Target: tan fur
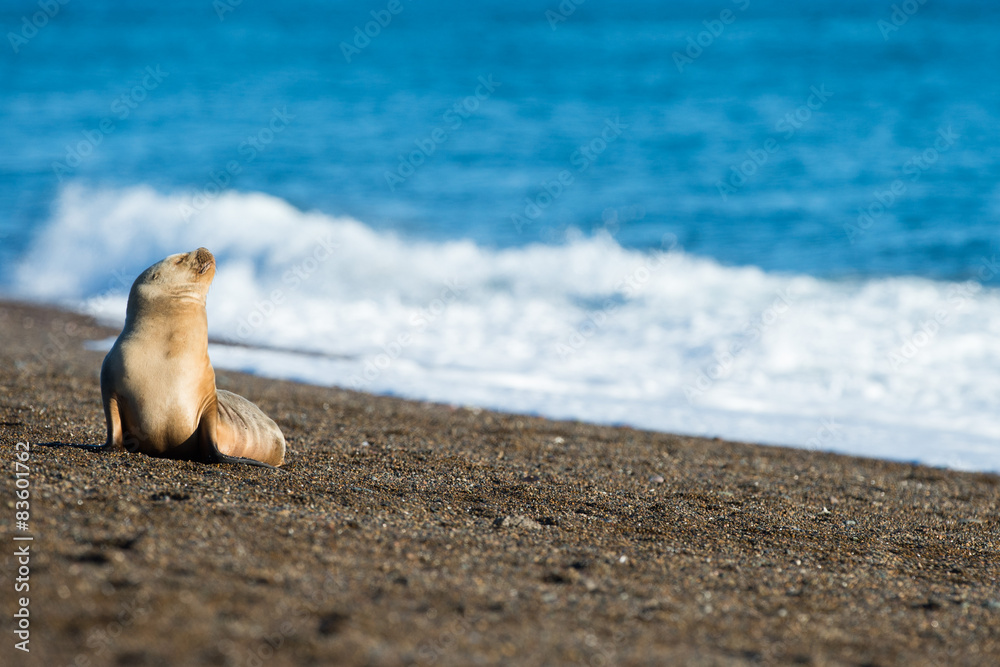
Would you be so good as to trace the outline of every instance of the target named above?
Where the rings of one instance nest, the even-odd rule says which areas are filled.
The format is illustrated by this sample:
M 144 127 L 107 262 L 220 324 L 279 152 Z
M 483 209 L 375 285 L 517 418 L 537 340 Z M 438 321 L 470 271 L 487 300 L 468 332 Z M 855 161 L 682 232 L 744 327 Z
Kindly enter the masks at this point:
M 154 456 L 225 463 L 227 457 L 246 458 L 277 467 L 284 462 L 285 443 L 279 427 L 254 404 L 234 394 L 216 389 L 214 372 L 209 359 L 205 301 L 216 269 L 213 255 L 203 247 L 195 251 L 173 255 L 146 269 L 134 282 L 129 295 L 125 326 L 101 367 L 101 388 L 108 431 L 106 447 L 122 447 Z

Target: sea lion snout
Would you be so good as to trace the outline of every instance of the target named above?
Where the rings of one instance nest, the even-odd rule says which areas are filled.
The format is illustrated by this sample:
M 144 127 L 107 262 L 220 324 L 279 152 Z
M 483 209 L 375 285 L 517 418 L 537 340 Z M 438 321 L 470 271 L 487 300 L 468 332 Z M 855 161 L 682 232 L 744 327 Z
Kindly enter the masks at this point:
M 200 247 L 195 253 L 195 263 L 198 268 L 198 273 L 203 274 L 212 266 L 214 265 L 215 260 L 213 255 L 210 251 L 203 247 Z

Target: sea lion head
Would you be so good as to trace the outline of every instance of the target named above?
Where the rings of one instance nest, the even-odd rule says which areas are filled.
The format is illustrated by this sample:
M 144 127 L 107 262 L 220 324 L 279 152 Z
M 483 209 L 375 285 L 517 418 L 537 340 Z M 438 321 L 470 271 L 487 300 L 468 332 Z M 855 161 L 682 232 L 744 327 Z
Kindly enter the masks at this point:
M 138 276 L 132 286 L 128 301 L 128 309 L 131 313 L 136 307 L 161 301 L 168 299 L 172 301 L 193 302 L 204 306 L 208 291 L 215 274 L 215 259 L 210 251 L 203 247 L 190 252 L 171 255 L 149 267 Z

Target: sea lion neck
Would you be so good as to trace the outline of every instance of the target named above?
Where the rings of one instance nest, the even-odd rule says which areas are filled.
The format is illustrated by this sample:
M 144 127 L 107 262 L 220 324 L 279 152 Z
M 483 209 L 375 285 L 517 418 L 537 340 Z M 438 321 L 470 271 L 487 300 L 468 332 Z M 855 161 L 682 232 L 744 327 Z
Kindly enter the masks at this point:
M 169 336 L 178 329 L 183 329 L 193 335 L 189 337 L 192 341 L 197 337 L 203 338 L 207 346 L 207 316 L 205 306 L 206 294 L 192 290 L 170 291 L 164 290 L 153 295 L 142 294 L 134 287 L 128 301 L 126 312 L 125 330 L 135 334 L 159 336 Z
M 153 306 L 159 309 L 176 307 L 189 308 L 205 308 L 207 299 L 207 290 L 196 284 L 160 285 L 144 284 L 137 281 L 132 287 L 129 294 L 127 304 L 127 309 L 142 308 Z

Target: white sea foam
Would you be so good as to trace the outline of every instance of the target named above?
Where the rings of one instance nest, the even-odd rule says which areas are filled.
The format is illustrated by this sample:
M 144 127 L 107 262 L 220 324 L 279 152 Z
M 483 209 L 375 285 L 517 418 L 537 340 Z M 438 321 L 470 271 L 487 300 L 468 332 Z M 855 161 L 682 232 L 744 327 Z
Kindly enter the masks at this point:
M 958 285 L 910 277 L 835 283 L 801 275 L 773 275 L 752 267 L 734 268 L 687 254 L 665 237 L 663 249 L 648 254 L 622 248 L 611 237 L 581 237 L 560 245 L 491 250 L 466 241 L 414 242 L 374 230 L 357 221 L 298 210 L 281 200 L 262 194 L 224 193 L 186 223 L 180 209 L 190 196 L 160 194 L 148 188 L 96 191 L 76 187 L 64 190 L 50 223 L 39 233 L 9 287 L 16 295 L 66 304 L 120 324 L 128 285 L 141 269 L 168 254 L 205 245 L 218 256 L 218 272 L 207 304 L 212 337 L 270 349 L 221 345 L 212 347 L 213 363 L 265 375 L 425 399 L 758 442 L 802 446 L 969 469 L 1000 470 L 1000 420 L 1000 291 L 972 282 Z

